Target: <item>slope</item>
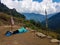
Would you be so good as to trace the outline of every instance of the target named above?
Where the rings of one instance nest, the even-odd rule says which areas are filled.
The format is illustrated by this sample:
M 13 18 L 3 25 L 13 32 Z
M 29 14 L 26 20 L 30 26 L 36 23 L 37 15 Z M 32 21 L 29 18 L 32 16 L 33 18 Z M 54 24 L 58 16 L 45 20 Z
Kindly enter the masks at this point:
M 50 18 L 48 20 L 49 28 L 53 29 L 57 31 L 58 30 L 60 29 L 60 13 L 58 13 L 56 14 Z M 60 31 L 58 31 L 58 32 L 59 32 Z

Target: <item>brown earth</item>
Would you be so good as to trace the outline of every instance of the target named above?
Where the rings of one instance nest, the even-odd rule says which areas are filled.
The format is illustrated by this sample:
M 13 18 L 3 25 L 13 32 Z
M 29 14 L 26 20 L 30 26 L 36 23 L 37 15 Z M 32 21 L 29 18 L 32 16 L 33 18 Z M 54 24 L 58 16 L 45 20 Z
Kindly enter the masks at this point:
M 46 38 L 40 38 L 36 36 L 34 38 L 34 33 L 30 32 L 30 31 L 26 33 L 13 35 L 9 37 L 7 37 L 3 34 L 7 33 L 5 32 L 11 30 L 10 26 L 0 26 L 0 45 L 58 45 L 58 43 L 52 43 L 51 44 L 50 39 Z M 21 27 L 16 26 L 12 28 L 14 29 L 12 30 L 15 30 Z

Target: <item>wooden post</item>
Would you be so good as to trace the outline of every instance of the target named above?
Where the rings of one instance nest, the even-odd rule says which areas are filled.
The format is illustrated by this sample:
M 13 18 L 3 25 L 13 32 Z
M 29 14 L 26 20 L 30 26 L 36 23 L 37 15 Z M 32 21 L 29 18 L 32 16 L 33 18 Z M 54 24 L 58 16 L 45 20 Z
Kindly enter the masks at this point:
M 47 11 L 45 9 L 45 13 L 46 21 L 46 33 L 48 36 L 49 31 L 48 33 L 48 20 Z
M 13 16 L 11 16 L 11 30 L 13 30 L 14 23 Z
M 45 10 L 46 22 L 46 30 L 48 27 L 48 22 L 47 11 Z
M 13 17 L 11 13 L 11 12 L 10 10 L 11 19 L 10 17 L 11 25 L 11 32 L 13 30 L 14 22 Z

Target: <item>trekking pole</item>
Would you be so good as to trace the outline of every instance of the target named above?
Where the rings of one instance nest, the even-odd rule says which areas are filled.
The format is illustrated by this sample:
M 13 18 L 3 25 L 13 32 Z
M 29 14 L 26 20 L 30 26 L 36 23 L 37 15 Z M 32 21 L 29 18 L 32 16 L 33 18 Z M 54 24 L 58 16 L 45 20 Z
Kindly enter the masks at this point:
M 13 30 L 14 22 L 13 17 L 11 13 L 11 10 L 10 12 L 11 16 L 10 20 L 11 18 L 11 30 Z

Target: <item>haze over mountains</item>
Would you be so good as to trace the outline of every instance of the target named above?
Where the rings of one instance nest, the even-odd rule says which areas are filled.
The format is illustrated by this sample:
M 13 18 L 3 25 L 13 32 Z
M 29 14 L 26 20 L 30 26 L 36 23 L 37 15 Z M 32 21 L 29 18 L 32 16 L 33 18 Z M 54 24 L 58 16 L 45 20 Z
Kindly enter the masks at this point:
M 45 18 L 44 15 L 32 13 L 24 13 L 23 12 L 24 16 L 26 16 L 27 21 L 28 20 L 32 19 L 33 20 L 42 22 Z
M 46 17 L 45 16 L 45 15 L 32 13 L 23 13 L 24 17 L 25 15 L 27 20 L 28 20 L 32 19 L 36 21 L 40 21 L 40 22 L 44 21 Z M 55 14 L 50 14 L 49 16 L 48 14 L 48 19 L 54 15 Z

